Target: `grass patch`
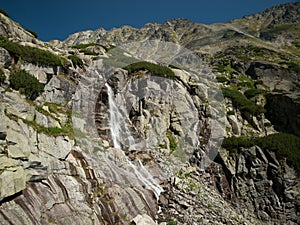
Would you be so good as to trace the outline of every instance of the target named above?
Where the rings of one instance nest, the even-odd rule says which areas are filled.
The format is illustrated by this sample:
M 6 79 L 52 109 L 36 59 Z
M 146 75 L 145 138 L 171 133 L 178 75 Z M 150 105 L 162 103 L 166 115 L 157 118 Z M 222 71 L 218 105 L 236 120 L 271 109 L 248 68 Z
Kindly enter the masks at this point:
M 58 114 L 60 113 L 66 115 L 70 118 L 71 118 L 73 112 L 72 110 L 64 109 L 66 108 L 62 105 L 58 103 L 48 102 L 47 102 L 43 105 L 47 106 L 50 112 L 51 113 Z
M 286 158 L 288 164 L 292 166 L 298 171 L 300 171 L 300 138 L 296 136 L 289 134 L 281 133 L 272 134 L 264 137 L 243 137 L 245 136 L 238 137 L 234 137 L 224 138 L 222 145 L 223 147 L 231 152 L 240 151 L 241 147 L 248 148 L 256 145 L 260 147 L 264 150 L 269 150 L 275 152 L 276 156 L 280 159 Z
M 29 46 L 23 46 L 10 41 L 2 36 L 0 36 L 0 47 L 2 47 L 6 49 L 10 54 L 13 57 L 18 61 L 20 59 L 24 60 L 24 61 L 38 65 L 53 66 L 62 66 L 63 62 L 62 58 L 56 55 L 55 55 L 48 51 L 42 50 L 41 49 Z
M 16 121 L 21 120 L 26 124 L 31 127 L 35 129 L 37 132 L 38 133 L 42 133 L 46 134 L 50 136 L 64 136 L 62 135 L 68 136 L 73 139 L 74 139 L 73 127 L 69 123 L 65 124 L 62 128 L 58 127 L 45 127 L 39 124 L 34 120 L 29 120 L 25 119 L 13 114 L 8 114 L 5 110 L 5 115 L 9 118 Z
M 177 148 L 177 143 L 173 135 L 172 136 L 172 132 L 169 130 L 167 130 L 166 135 L 169 141 L 170 154 L 172 154 Z

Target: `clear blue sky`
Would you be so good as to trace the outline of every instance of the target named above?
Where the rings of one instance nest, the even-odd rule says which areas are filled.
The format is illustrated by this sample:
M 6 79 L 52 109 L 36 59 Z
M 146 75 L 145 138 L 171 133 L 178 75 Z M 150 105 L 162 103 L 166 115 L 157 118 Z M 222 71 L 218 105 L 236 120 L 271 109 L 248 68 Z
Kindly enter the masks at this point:
M 294 1 L 282 0 L 170 0 L 150 0 L 146 1 L 140 0 L 122 0 L 118 1 L 114 0 L 107 0 L 103 1 L 99 0 L 1 0 L 0 4 L 0 8 L 4 9 L 10 16 L 14 20 L 21 24 L 24 28 L 36 31 L 40 39 L 45 41 L 53 39 L 65 40 L 71 33 L 90 29 L 94 30 L 101 27 L 108 29 L 125 25 L 129 25 L 138 28 L 149 22 L 153 22 L 162 23 L 168 19 L 177 18 L 185 18 L 195 22 L 208 24 L 218 22 L 223 22 L 242 17 L 242 16 L 260 12 L 271 6 Z

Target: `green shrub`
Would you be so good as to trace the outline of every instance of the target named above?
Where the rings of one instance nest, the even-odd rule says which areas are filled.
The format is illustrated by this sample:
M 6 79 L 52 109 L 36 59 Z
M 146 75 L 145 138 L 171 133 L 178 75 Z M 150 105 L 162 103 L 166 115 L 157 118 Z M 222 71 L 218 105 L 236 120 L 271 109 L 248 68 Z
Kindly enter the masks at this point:
M 85 44 L 79 44 L 71 47 L 73 48 L 80 49 L 84 49 L 91 46 L 96 46 L 100 44 L 92 43 L 89 43 Z
M 289 69 L 290 69 L 296 72 L 296 73 L 300 73 L 300 66 L 298 61 L 298 63 L 294 62 L 289 62 L 288 65 Z
M 247 90 L 244 92 L 244 94 L 247 98 L 251 98 L 261 94 L 267 93 L 265 92 L 267 91 L 260 89 L 251 88 Z
M 78 57 L 74 55 L 69 55 L 68 58 L 69 59 L 72 61 L 74 67 L 76 68 L 78 65 L 80 68 L 84 68 L 84 64 L 82 60 Z
M 4 10 L 0 8 L 0 13 L 9 18 L 9 14 Z
M 0 85 L 4 83 L 6 78 L 6 77 L 2 68 L 0 68 Z
M 251 115 L 258 115 L 265 112 L 265 110 L 262 106 L 258 105 L 257 105 L 246 97 L 244 94 L 237 90 L 235 90 L 231 88 L 222 88 L 223 96 L 231 99 L 234 106 L 234 107 L 238 108 L 241 112 L 253 114 Z
M 144 61 L 140 61 L 142 62 L 137 62 L 129 65 L 123 68 L 127 70 L 129 74 L 142 70 L 146 70 L 149 72 L 154 74 L 154 75 L 166 77 L 175 78 L 175 74 L 174 73 L 170 68 L 152 63 Z
M 9 52 L 11 56 L 17 59 L 21 59 L 27 62 L 32 63 L 38 65 L 38 64 L 48 66 L 61 66 L 62 64 L 62 60 L 60 57 L 53 54 L 47 51 L 37 48 L 29 46 L 23 46 L 12 42 L 1 36 L 0 37 L 0 47 L 4 48 Z
M 38 36 L 37 32 L 35 32 L 35 31 L 28 29 L 25 30 L 32 34 L 36 39 Z
M 237 153 L 240 148 L 242 147 L 247 148 L 251 147 L 255 145 L 255 142 L 253 138 L 248 137 L 244 136 L 239 136 L 241 137 L 234 137 L 224 138 L 222 143 L 222 147 L 228 150 L 232 153 Z
M 235 112 L 232 110 L 228 111 L 227 110 L 227 115 L 230 116 L 231 115 L 235 115 Z
M 172 132 L 169 130 L 167 130 L 166 135 L 169 141 L 169 145 L 171 153 L 173 153 L 177 148 L 177 143 L 173 135 L 172 136 Z
M 242 137 L 234 137 L 224 138 L 222 145 L 223 147 L 231 152 L 239 151 L 241 147 L 248 148 L 252 146 L 256 145 L 260 147 L 264 150 L 269 150 L 275 152 L 277 157 L 280 159 L 286 158 L 288 164 L 292 166 L 300 172 L 300 138 L 296 136 L 289 134 L 281 133 L 272 134 L 264 137 L 253 137 L 255 138 L 240 136 Z
M 218 77 L 216 77 L 217 82 L 222 83 L 226 83 L 230 81 L 225 77 L 221 76 L 220 76 Z
M 172 221 L 168 222 L 168 225 L 177 225 L 177 222 L 175 221 Z
M 88 49 L 81 49 L 80 52 L 86 54 L 84 55 L 89 55 L 98 56 L 99 54 L 95 52 Z
M 9 79 L 10 83 L 10 87 L 16 90 L 20 91 L 20 93 L 25 94 L 26 97 L 32 100 L 36 99 L 39 95 L 44 89 L 44 85 L 39 82 L 36 78 L 24 70 L 20 70 L 10 75 Z
M 254 86 L 259 85 L 263 85 L 263 80 L 257 80 L 254 82 Z

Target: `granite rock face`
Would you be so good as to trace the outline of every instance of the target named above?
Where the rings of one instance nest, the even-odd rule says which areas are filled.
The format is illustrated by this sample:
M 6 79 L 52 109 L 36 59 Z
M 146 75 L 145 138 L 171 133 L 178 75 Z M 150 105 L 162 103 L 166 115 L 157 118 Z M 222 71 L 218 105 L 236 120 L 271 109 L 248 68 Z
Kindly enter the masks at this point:
M 30 64 L 21 60 L 16 62 L 6 49 L 0 48 L 0 163 L 0 224 L 61 224 L 161 224 L 300 224 L 299 171 L 290 164 L 286 157 L 279 156 L 276 152 L 255 145 L 236 149 L 220 148 L 223 137 L 263 137 L 280 131 L 299 135 L 299 65 L 299 46 L 296 34 L 299 28 L 299 3 L 290 3 L 269 9 L 262 13 L 221 24 L 203 25 L 183 19 L 173 19 L 161 24 L 147 24 L 140 29 L 126 26 L 108 31 L 101 28 L 95 31 L 86 31 L 70 35 L 66 41 L 41 42 L 10 19 L 0 13 L 0 35 L 18 44 L 36 47 L 59 55 L 63 63 L 61 67 Z M 9 78 L 12 72 L 22 68 L 44 84 L 44 92 L 34 101 L 25 98 L 22 89 L 14 90 L 10 87 Z M 138 61 L 145 61 L 155 63 L 133 71 L 124 66 Z M 223 96 L 221 89 L 230 89 L 235 96 Z M 251 110 L 259 106 L 266 110 L 255 114 Z M 79 44 L 90 44 L 80 49 L 71 46 Z M 83 52 L 92 51 L 96 57 Z M 239 102 L 236 96 L 243 99 L 243 103 Z

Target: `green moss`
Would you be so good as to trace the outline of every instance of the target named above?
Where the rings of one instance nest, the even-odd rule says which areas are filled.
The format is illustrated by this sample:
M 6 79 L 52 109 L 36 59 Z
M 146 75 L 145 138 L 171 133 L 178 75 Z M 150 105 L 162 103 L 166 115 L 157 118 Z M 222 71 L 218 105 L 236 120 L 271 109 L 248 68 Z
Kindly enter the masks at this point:
M 20 70 L 10 75 L 9 79 L 10 83 L 10 87 L 16 90 L 20 91 L 21 94 L 25 94 L 26 97 L 32 100 L 36 99 L 39 95 L 39 94 L 43 92 L 44 88 L 44 85 L 39 82 L 35 77 L 24 70 Z
M 272 134 L 264 137 L 243 137 L 245 136 L 239 137 L 232 137 L 223 139 L 222 147 L 230 151 L 240 151 L 242 147 L 247 148 L 256 145 L 260 147 L 265 150 L 269 150 L 275 152 L 277 157 L 280 159 L 286 158 L 288 164 L 292 166 L 300 172 L 300 138 L 296 136 L 289 134 L 281 133 Z
M 61 66 L 63 63 L 63 59 L 58 56 L 53 54 L 48 51 L 42 50 L 41 49 L 29 46 L 23 46 L 10 41 L 4 37 L 0 36 L 0 47 L 4 48 L 9 52 L 11 56 L 18 60 L 21 59 L 27 62 L 32 63 L 37 65 L 54 66 Z

